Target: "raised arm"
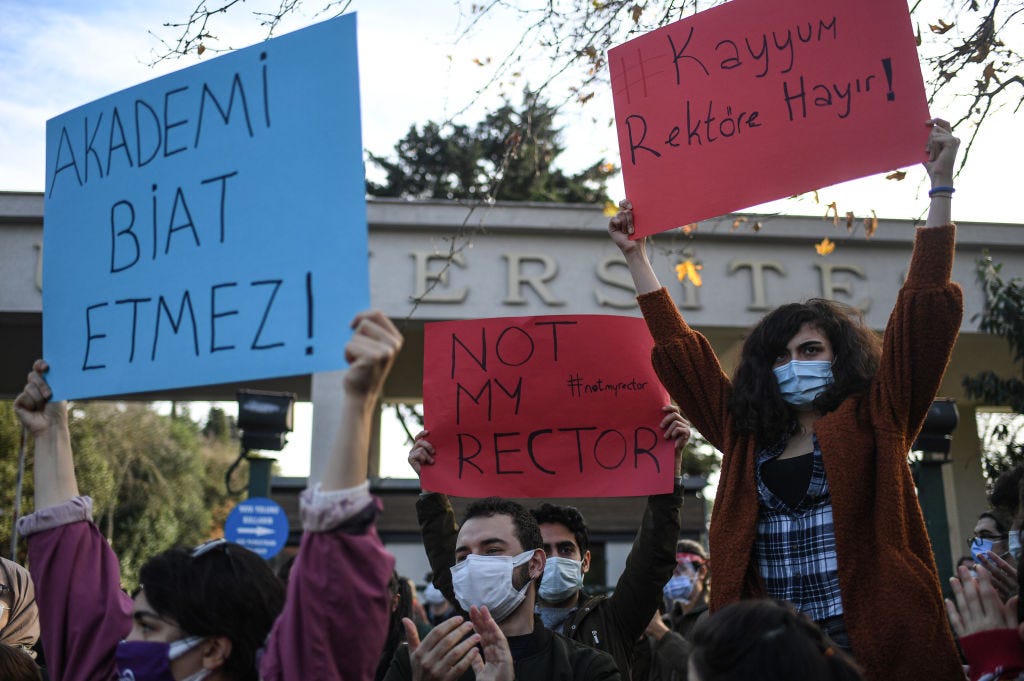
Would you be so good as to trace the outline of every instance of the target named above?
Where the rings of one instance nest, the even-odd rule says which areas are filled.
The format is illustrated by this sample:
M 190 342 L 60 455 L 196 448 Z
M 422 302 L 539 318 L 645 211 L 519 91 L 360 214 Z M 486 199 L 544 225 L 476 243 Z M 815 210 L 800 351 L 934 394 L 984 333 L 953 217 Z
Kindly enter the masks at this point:
M 37 360 L 23 390 L 14 403 L 17 416 L 35 437 L 34 492 L 36 512 L 19 519 L 17 530 L 27 537 L 30 572 L 35 583 L 42 641 L 51 677 L 63 681 L 105 681 L 115 678 L 114 652 L 118 642 L 128 635 L 131 625 L 131 599 L 121 591 L 119 564 L 108 543 L 92 522 L 92 500 L 80 496 L 75 476 L 68 424 L 67 405 L 63 402 L 50 402 L 52 392 L 44 377 L 49 368 L 45 361 Z
M 611 238 L 625 258 L 638 294 L 638 301 L 655 344 L 652 350 L 652 364 L 661 382 L 704 437 L 718 449 L 728 452 L 727 438 L 732 435 L 727 416 L 732 387 L 707 339 L 686 324 L 672 298 L 661 285 L 647 257 L 644 240 L 632 240 L 628 237 L 633 233 L 632 203 L 623 199 L 617 215 L 610 220 L 608 230 Z
M 951 180 L 959 140 L 953 136 L 948 123 L 940 119 L 929 120 L 928 158 L 923 162 L 933 184 L 926 227 L 918 229 L 908 272 L 885 330 L 882 359 L 873 388 L 879 407 L 876 412 L 892 419 L 885 427 L 898 429 L 909 441 L 915 437 L 939 388 L 958 334 L 963 313 L 962 293 L 959 286 L 951 281 L 955 242 L 955 228 L 950 222 L 950 206 Z
M 403 343 L 401 334 L 389 319 L 381 311 L 370 311 L 358 314 L 351 324 L 355 332 L 345 349 L 345 355 L 350 367 L 344 375 L 343 388 L 345 392 L 339 428 L 321 482 L 322 492 L 353 487 L 366 482 L 373 416 L 386 378 Z
M 661 289 L 661 285 L 647 257 L 646 250 L 646 238 L 634 240 L 628 238 L 634 233 L 632 205 L 628 200 L 622 200 L 619 205 L 619 212 L 609 221 L 609 233 L 613 241 L 623 254 L 632 277 L 638 296 Z
M 301 511 L 304 533 L 301 547 L 290 576 L 286 604 L 271 633 L 260 670 L 263 681 L 367 679 L 373 677 L 387 633 L 390 601 L 388 586 L 395 560 L 384 548 L 374 526 L 380 503 L 369 494 L 367 467 L 373 413 L 387 375 L 403 342 L 400 334 L 385 314 L 375 311 L 358 314 L 352 324 L 355 332 L 344 351 L 350 366 L 345 376 L 340 426 L 321 483 L 301 496 Z
M 424 489 L 416 503 L 417 515 L 425 551 L 433 574 L 433 584 L 456 609 L 460 614 L 464 614 L 454 594 L 450 570 L 454 560 L 458 532 L 459 528 L 455 518 L 455 514 L 447 495 L 429 492 Z M 419 477 L 423 465 L 433 465 L 437 451 L 427 438 L 430 431 L 424 430 L 415 436 L 414 444 L 407 458 L 410 464 Z
M 682 472 L 682 454 L 690 438 L 690 426 L 674 407 L 670 405 L 664 408 L 666 415 L 661 424 L 666 438 L 675 440 L 674 476 L 675 484 L 672 493 L 649 496 L 640 528 L 609 601 L 615 624 L 619 628 L 620 640 L 633 641 L 639 639 L 662 604 L 663 587 L 671 577 L 676 566 L 675 547 L 680 534 L 683 490 L 679 483 Z

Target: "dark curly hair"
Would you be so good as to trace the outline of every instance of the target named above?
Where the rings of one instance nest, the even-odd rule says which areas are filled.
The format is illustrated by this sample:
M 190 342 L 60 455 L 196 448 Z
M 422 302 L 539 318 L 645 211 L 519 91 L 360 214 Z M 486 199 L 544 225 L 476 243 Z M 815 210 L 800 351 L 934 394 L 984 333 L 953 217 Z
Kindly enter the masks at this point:
M 838 302 L 822 299 L 811 299 L 805 302 L 783 305 L 766 315 L 753 329 L 745 340 L 733 380 L 733 391 L 729 406 L 737 434 L 753 434 L 760 447 L 774 446 L 796 431 L 796 412 L 783 398 L 772 370 L 776 360 L 786 349 L 788 343 L 804 324 L 809 324 L 823 333 L 829 340 L 833 353 L 833 381 L 813 403 L 814 409 L 824 414 L 834 410 L 848 396 L 866 390 L 878 368 L 881 356 L 881 341 L 878 335 L 865 324 L 862 314 L 854 308 Z
M 533 516 L 521 505 L 516 502 L 497 497 L 490 497 L 473 502 L 467 507 L 462 522 L 478 517 L 492 517 L 496 515 L 507 515 L 511 517 L 514 525 L 517 537 L 524 551 L 543 547 L 543 540 L 537 523 Z
M 795 611 L 791 605 L 780 601 L 760 600 L 744 600 L 723 608 L 696 626 L 691 633 L 692 650 L 690 661 L 702 681 L 746 681 L 753 678 L 762 681 L 863 681 L 862 673 L 852 659 L 835 645 L 808 617 Z
M 140 584 L 148 602 L 157 613 L 174 621 L 186 634 L 196 636 L 225 636 L 232 642 L 231 652 L 221 672 L 224 678 L 234 681 L 257 681 L 256 653 L 264 643 L 277 616 L 283 607 L 285 596 L 284 584 L 261 557 L 237 544 L 223 543 L 195 557 L 190 549 L 174 548 L 154 556 L 140 569 Z
M 538 525 L 549 523 L 557 523 L 563 525 L 572 532 L 581 555 L 589 549 L 589 532 L 585 520 L 577 508 L 572 506 L 560 506 L 545 502 L 530 511 Z

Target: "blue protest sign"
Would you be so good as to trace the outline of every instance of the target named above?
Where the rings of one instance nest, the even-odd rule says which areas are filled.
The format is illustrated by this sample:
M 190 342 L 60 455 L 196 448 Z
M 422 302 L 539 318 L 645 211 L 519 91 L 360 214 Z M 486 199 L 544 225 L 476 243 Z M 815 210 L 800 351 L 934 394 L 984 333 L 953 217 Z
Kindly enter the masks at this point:
M 48 377 L 57 399 L 108 395 L 335 370 L 344 366 L 343 347 L 350 334 L 348 320 L 369 305 L 365 193 L 360 122 L 355 15 L 345 15 L 135 86 L 62 114 L 47 123 L 43 310 L 44 354 L 52 368 Z
M 224 531 L 225 539 L 238 544 L 252 551 L 265 559 L 269 559 L 276 555 L 286 544 L 289 531 L 288 520 L 282 507 L 270 498 L 254 497 L 241 502 L 231 510 L 226 521 Z

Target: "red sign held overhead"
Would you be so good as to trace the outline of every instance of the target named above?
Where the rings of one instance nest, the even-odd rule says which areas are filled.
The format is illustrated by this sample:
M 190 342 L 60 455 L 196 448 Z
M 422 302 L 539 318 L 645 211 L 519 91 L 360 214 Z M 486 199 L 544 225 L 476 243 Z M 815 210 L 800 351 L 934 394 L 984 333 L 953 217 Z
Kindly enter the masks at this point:
M 637 237 L 643 236 L 820 187 L 922 161 L 929 114 L 907 3 L 890 0 L 733 0 L 613 48 L 608 56 L 625 190 L 633 205 Z
M 674 444 L 664 438 L 659 427 L 669 397 L 655 375 L 649 358 L 652 342 L 642 319 L 594 315 L 575 315 L 471 320 L 426 324 L 423 396 L 426 426 L 436 450 L 435 465 L 422 467 L 421 477 L 423 488 L 465 497 L 588 497 L 645 495 L 672 491 Z

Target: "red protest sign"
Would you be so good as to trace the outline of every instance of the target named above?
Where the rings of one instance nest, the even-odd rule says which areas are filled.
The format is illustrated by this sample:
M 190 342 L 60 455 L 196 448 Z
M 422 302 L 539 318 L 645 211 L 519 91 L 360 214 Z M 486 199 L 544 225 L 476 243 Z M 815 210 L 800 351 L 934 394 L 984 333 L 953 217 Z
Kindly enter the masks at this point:
M 436 450 L 435 464 L 421 468 L 423 488 L 465 497 L 574 497 L 631 496 L 670 492 L 673 486 L 673 442 L 665 440 L 659 427 L 669 400 L 649 361 L 652 342 L 642 319 L 595 315 L 574 315 L 483 319 L 426 324 L 423 396 L 425 424 Z
M 922 161 L 929 114 L 907 3 L 891 0 L 733 0 L 612 48 L 608 56 L 625 190 L 632 203 L 638 237 L 839 182 Z

